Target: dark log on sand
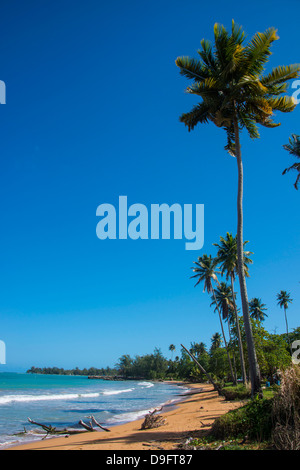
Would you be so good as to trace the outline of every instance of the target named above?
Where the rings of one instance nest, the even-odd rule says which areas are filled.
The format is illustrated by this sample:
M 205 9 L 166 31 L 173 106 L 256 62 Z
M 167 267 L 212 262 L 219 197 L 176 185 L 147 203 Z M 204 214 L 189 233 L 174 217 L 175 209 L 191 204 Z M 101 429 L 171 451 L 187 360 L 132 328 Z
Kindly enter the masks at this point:
M 81 420 L 79 422 L 79 425 L 83 426 L 86 430 L 90 432 L 94 432 L 96 430 L 93 427 L 91 421 L 89 425 L 85 423 Z
M 50 434 L 53 435 L 70 435 L 83 433 L 96 431 L 93 427 L 93 423 L 97 426 L 103 430 L 107 432 L 111 431 L 107 428 L 103 427 L 94 417 L 95 416 L 92 416 L 88 418 L 92 421 L 88 424 L 84 423 L 81 419 L 79 422 L 80 425 L 86 429 L 84 430 L 66 429 L 60 429 L 60 430 L 56 428 L 51 425 L 47 425 L 31 420 L 33 419 L 27 418 L 30 423 L 40 427 L 46 432 L 46 436 L 45 437 Z
M 161 408 L 157 408 L 153 411 L 148 413 L 145 417 L 145 419 L 141 426 L 141 430 L 150 429 L 156 428 L 164 425 L 166 421 L 161 415 L 158 416 L 154 414 L 162 410 L 162 406 Z
M 94 424 L 106 432 L 110 432 L 110 429 L 104 427 L 97 421 L 93 415 L 92 415 L 87 418 L 90 419 L 91 419 Z

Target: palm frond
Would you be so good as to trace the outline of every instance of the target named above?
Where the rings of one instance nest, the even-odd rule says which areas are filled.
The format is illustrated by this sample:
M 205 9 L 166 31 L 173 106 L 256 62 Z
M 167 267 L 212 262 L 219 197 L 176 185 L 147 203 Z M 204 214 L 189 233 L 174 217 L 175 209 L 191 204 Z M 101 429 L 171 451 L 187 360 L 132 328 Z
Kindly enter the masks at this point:
M 246 128 L 251 139 L 255 139 L 260 137 L 260 136 L 257 125 L 253 119 L 248 113 L 240 111 L 239 113 L 239 117 L 241 122 L 245 128 Z
M 282 173 L 282 175 L 283 175 L 292 170 L 296 170 L 300 172 L 300 163 L 294 163 L 293 165 L 285 169 Z
M 200 50 L 197 51 L 200 56 L 202 60 L 206 65 L 209 69 L 216 70 L 216 61 L 214 56 L 211 42 L 207 40 L 203 39 L 201 41 L 202 50 L 198 49 Z
M 300 159 L 300 136 L 293 133 L 289 139 L 289 144 L 287 144 L 283 145 L 283 148 L 288 151 L 291 155 L 295 156 Z M 295 189 L 298 190 L 298 185 L 300 178 L 300 162 L 296 162 L 291 166 L 287 168 L 283 171 L 283 175 L 292 170 L 298 171 L 298 174 L 296 180 L 294 184 Z
M 241 26 L 239 26 L 232 20 L 231 38 L 235 44 L 242 45 L 246 37 L 246 35 Z
M 178 57 L 175 62 L 176 64 L 180 69 L 180 74 L 188 78 L 189 79 L 197 81 L 205 80 L 209 76 L 208 71 L 208 70 L 202 63 L 197 60 L 193 58 L 187 57 Z
M 218 60 L 222 67 L 224 67 L 227 63 L 228 58 L 229 54 L 228 45 L 228 33 L 224 26 L 220 24 L 216 23 L 215 23 L 214 27 L 215 49 L 215 53 Z
M 207 78 L 202 81 L 198 81 L 191 85 L 187 87 L 186 91 L 192 94 L 196 94 L 202 97 L 202 98 L 207 95 L 214 95 L 218 96 L 218 86 L 217 82 L 214 78 L 210 77 L 208 78 Z
M 300 158 L 300 136 L 293 133 L 289 139 L 289 144 L 282 145 L 284 146 L 282 147 L 290 153 L 290 154 Z
M 277 34 L 277 30 L 274 28 L 268 28 L 264 33 L 258 32 L 255 34 L 247 45 L 245 49 L 245 69 L 250 70 L 256 74 L 260 74 L 263 72 L 264 66 L 268 60 L 271 53 L 270 47 L 273 42 L 279 38 Z
M 298 77 L 300 69 L 300 65 L 298 64 L 291 64 L 293 65 L 283 66 L 279 66 L 273 69 L 271 73 L 268 74 L 261 78 L 261 81 L 263 85 L 270 86 L 278 85 L 284 83 L 288 80 L 293 79 Z
M 294 98 L 289 96 L 282 96 L 280 97 L 268 98 L 268 103 L 273 109 L 274 110 L 278 110 L 284 113 L 290 112 L 294 110 L 296 106 L 296 103 Z
M 187 126 L 189 131 L 193 130 L 197 124 L 201 124 L 206 123 L 209 121 L 210 117 L 210 109 L 209 107 L 206 103 L 202 102 L 194 106 L 190 112 L 182 114 L 179 119 L 179 120 Z

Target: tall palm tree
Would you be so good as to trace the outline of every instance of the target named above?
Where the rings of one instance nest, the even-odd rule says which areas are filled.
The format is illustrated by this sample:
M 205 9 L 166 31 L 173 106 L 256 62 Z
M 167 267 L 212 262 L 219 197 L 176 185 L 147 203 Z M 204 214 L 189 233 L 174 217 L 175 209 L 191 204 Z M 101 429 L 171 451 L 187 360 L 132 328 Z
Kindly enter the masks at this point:
M 190 277 L 193 278 L 197 277 L 198 279 L 195 285 L 195 288 L 200 282 L 204 281 L 204 293 L 206 290 L 208 294 L 212 293 L 215 300 L 218 312 L 225 346 L 233 382 L 235 382 L 233 370 L 227 343 L 225 335 L 220 309 L 218 307 L 217 302 L 215 296 L 215 291 L 213 285 L 213 281 L 218 282 L 217 274 L 220 273 L 216 269 L 218 262 L 218 260 L 209 255 L 204 254 L 202 257 L 198 257 L 198 261 L 193 263 L 197 266 L 193 269 L 196 274 Z
M 212 255 L 203 254 L 203 256 L 197 258 L 199 260 L 193 263 L 197 266 L 191 268 L 196 274 L 190 277 L 193 278 L 198 278 L 197 283 L 196 281 L 195 288 L 200 282 L 204 281 L 204 285 L 203 292 L 212 293 L 214 290 L 213 285 L 213 281 L 218 282 L 217 274 L 221 272 L 216 270 L 219 261 L 211 256 Z
M 287 144 L 283 145 L 283 148 L 288 151 L 291 155 L 295 156 L 300 159 L 300 136 L 298 135 L 292 134 L 290 138 L 289 139 L 289 144 Z M 294 170 L 298 171 L 298 175 L 294 184 L 295 189 L 298 190 L 298 182 L 300 178 L 300 161 L 295 163 L 291 166 L 285 169 L 282 174 L 284 175 L 287 171 Z
M 261 322 L 262 321 L 268 316 L 266 313 L 264 313 L 267 309 L 265 304 L 258 298 L 254 298 L 250 300 L 249 305 L 249 310 L 251 318 Z
M 222 318 L 223 320 L 227 320 L 229 316 L 231 308 L 232 310 L 233 308 L 233 302 L 232 291 L 230 286 L 226 284 L 227 283 L 223 281 L 218 284 L 218 285 L 215 290 L 215 298 L 212 298 L 212 302 L 211 305 L 217 305 L 219 308 L 222 314 Z
M 226 279 L 231 281 L 232 298 L 235 315 L 235 320 L 236 324 L 238 341 L 243 383 L 247 382 L 244 354 L 240 329 L 238 316 L 238 312 L 234 290 L 235 277 L 238 272 L 238 257 L 237 236 L 233 237 L 233 235 L 227 232 L 226 237 L 220 237 L 220 244 L 213 244 L 218 248 L 217 257 L 221 267 L 221 273 L 226 275 Z M 248 271 L 248 265 L 252 263 L 250 256 L 253 253 L 249 251 L 244 251 L 243 256 L 244 272 L 247 277 L 249 276 Z M 244 247 L 248 242 L 247 240 L 243 243 Z
M 215 290 L 215 299 L 212 298 L 212 302 L 211 305 L 216 305 L 216 309 L 219 308 L 222 314 L 222 318 L 227 321 L 228 326 L 229 338 L 229 342 L 231 342 L 231 334 L 230 325 L 235 322 L 234 318 L 234 311 L 232 290 L 230 286 L 225 283 L 227 282 L 220 282 L 218 286 Z M 235 356 L 233 352 L 234 382 L 233 380 L 234 386 L 237 382 L 236 367 Z
M 283 307 L 284 309 L 286 326 L 288 343 L 289 343 L 291 353 L 292 355 L 292 351 L 289 336 L 288 322 L 287 318 L 287 314 L 286 312 L 290 303 L 292 303 L 293 299 L 291 299 L 290 295 L 291 294 L 286 291 L 281 290 L 280 293 L 277 294 L 277 298 L 278 304 L 280 307 L 281 308 Z
M 169 349 L 172 353 L 172 361 L 173 359 L 173 354 L 176 349 L 176 348 L 174 344 L 170 344 Z
M 263 33 L 257 32 L 249 42 L 245 44 L 246 35 L 232 20 L 231 34 L 221 24 L 214 24 L 214 48 L 210 41 L 203 39 L 198 54 L 201 60 L 187 57 L 178 57 L 176 62 L 181 74 L 194 82 L 186 88 L 188 93 L 200 96 L 201 102 L 193 107 L 191 111 L 181 115 L 180 120 L 187 126 L 189 131 L 194 129 L 197 124 L 212 122 L 217 126 L 225 130 L 227 137 L 227 144 L 225 148 L 230 154 L 236 158 L 238 173 L 237 217 L 238 272 L 247 345 L 253 395 L 261 392 L 260 375 L 251 326 L 243 258 L 243 169 L 240 140 L 240 133 L 244 128 L 252 139 L 258 138 L 259 134 L 257 124 L 270 128 L 278 126 L 272 119 L 274 111 L 290 112 L 295 108 L 296 104 L 294 99 L 285 95 L 287 88 L 287 80 L 297 78 L 300 69 L 299 65 L 280 66 L 273 69 L 270 73 L 264 74 L 264 68 L 271 54 L 271 45 L 278 37 L 274 28 L 270 28 Z
M 211 351 L 213 351 L 218 348 L 220 348 L 222 344 L 222 340 L 221 335 L 217 332 L 212 336 L 211 343 Z
M 227 321 L 229 329 L 229 337 L 231 337 L 230 329 L 230 325 L 231 325 L 235 322 L 234 315 L 234 309 L 232 291 L 231 286 L 227 285 L 226 282 L 220 282 L 218 286 L 215 290 L 215 294 L 216 300 L 212 298 L 211 306 L 217 304 L 220 310 L 222 315 L 222 319 Z M 218 308 L 216 306 L 215 310 Z

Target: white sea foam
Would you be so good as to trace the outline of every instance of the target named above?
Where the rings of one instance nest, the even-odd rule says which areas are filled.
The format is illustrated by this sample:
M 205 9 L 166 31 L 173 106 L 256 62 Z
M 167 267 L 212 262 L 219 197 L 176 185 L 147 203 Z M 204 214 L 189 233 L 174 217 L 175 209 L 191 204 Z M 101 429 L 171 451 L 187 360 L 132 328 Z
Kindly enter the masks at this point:
M 8 404 L 14 402 L 26 402 L 41 401 L 64 400 L 70 400 L 80 398 L 92 398 L 101 396 L 99 393 L 85 393 L 81 394 L 77 393 L 71 393 L 67 394 L 56 394 L 34 395 L 8 395 L 0 396 L 0 405 Z
M 154 384 L 150 382 L 140 382 L 137 384 L 143 388 L 150 388 L 154 386 Z
M 110 396 L 111 395 L 117 395 L 122 393 L 126 393 L 130 392 L 134 390 L 134 388 L 129 388 L 131 389 L 115 390 L 106 390 L 102 392 L 102 395 Z
M 153 409 L 147 409 L 143 410 L 135 411 L 123 413 L 116 415 L 109 419 L 108 423 L 113 425 L 123 423 L 129 422 L 144 418 L 149 412 L 155 410 Z
M 162 407 L 162 412 L 165 405 L 169 405 L 176 402 L 178 400 L 174 399 L 161 404 L 154 407 L 142 410 L 138 410 L 122 413 L 121 413 L 110 418 L 108 421 L 109 424 L 114 425 L 133 421 L 141 419 L 143 419 L 146 415 L 155 410 L 159 410 L 160 407 Z

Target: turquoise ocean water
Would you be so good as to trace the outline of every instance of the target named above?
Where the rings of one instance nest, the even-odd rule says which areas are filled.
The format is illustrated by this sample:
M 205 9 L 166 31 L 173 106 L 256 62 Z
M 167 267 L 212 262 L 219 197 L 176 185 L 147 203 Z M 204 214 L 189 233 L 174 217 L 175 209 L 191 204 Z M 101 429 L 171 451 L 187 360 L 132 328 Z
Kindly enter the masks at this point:
M 27 417 L 40 423 L 50 424 L 59 428 L 78 428 L 78 423 L 80 419 L 88 421 L 87 416 L 93 415 L 103 425 L 110 426 L 123 423 L 144 417 L 148 412 L 159 405 L 176 403 L 186 388 L 167 384 L 162 382 L 140 381 L 115 381 L 91 380 L 83 376 L 69 376 L 5 373 L 0 373 L 0 449 L 20 443 L 41 439 L 41 435 L 37 432 L 41 429 L 29 423 Z M 20 434 L 26 427 L 27 434 Z

